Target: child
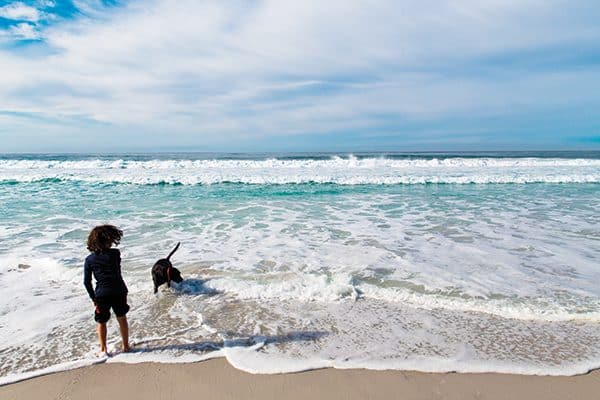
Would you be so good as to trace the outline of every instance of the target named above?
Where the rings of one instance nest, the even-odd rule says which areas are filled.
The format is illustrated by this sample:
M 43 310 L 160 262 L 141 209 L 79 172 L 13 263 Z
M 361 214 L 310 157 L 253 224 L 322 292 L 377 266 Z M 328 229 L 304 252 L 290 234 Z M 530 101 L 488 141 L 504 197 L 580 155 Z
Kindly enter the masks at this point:
M 123 232 L 113 225 L 101 225 L 92 229 L 87 240 L 87 249 L 92 253 L 85 259 L 84 268 L 84 285 L 96 308 L 94 317 L 97 324 L 97 331 L 101 349 L 101 353 L 107 354 L 106 342 L 107 330 L 106 324 L 110 317 L 110 309 L 112 308 L 119 324 L 122 341 L 122 349 L 124 353 L 130 350 L 128 339 L 128 325 L 126 314 L 130 308 L 127 302 L 128 289 L 121 275 L 120 254 L 119 249 L 111 249 L 112 245 L 119 245 Z M 96 281 L 96 289 L 92 288 L 92 273 Z

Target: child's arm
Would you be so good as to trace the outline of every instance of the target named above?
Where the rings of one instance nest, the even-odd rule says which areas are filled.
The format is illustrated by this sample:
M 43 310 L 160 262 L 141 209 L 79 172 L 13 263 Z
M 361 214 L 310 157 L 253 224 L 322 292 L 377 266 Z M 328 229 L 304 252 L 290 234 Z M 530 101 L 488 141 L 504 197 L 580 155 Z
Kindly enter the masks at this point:
M 84 285 L 89 295 L 93 302 L 95 302 L 95 293 L 93 289 L 92 282 L 92 272 L 91 267 L 86 259 L 85 263 L 84 264 Z
M 120 252 L 118 249 L 114 249 L 117 260 L 117 267 L 118 275 L 121 280 L 125 292 L 129 292 L 128 291 L 127 287 L 122 276 L 121 259 Z

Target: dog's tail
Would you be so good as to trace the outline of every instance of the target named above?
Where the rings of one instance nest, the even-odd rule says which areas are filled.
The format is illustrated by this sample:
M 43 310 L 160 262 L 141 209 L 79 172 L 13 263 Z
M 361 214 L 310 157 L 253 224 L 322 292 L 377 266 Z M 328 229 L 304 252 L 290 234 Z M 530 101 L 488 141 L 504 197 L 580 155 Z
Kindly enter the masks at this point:
M 170 260 L 170 258 L 178 249 L 180 245 L 180 242 L 178 242 L 174 249 L 170 252 L 166 259 L 169 260 Z

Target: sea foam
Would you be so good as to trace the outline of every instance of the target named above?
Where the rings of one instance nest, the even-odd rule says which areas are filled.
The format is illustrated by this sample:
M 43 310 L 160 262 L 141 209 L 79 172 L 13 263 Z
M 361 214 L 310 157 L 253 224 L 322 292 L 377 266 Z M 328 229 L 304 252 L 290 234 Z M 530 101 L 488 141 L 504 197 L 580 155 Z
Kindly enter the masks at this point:
M 371 184 L 375 185 L 444 183 L 448 184 L 525 183 L 600 183 L 600 159 L 496 158 L 391 159 L 381 158 L 346 158 L 334 157 L 327 160 L 281 160 L 277 159 L 255 160 L 150 160 L 146 161 L 124 160 L 84 160 L 70 161 L 48 160 L 0 160 L 0 181 L 9 182 L 66 181 L 78 181 L 98 183 L 165 184 L 181 184 L 185 185 L 226 183 L 269 184 L 331 183 L 346 185 Z
M 0 179 L 7 183 L 0 188 L 0 290 L 9 301 L 0 303 L 0 384 L 41 374 L 102 362 L 192 362 L 222 356 L 235 367 L 253 373 L 276 373 L 326 367 L 569 375 L 600 367 L 600 270 L 598 177 L 600 160 L 592 159 L 459 157 L 419 159 L 355 158 L 231 160 L 71 159 L 42 159 L 0 159 Z M 82 263 L 86 255 L 85 238 L 91 227 L 110 221 L 126 231 L 121 246 L 123 273 L 129 289 L 134 353 L 120 355 L 117 323 L 109 322 L 109 349 L 115 353 L 107 360 L 91 356 L 97 347 L 93 307 L 82 285 Z M 172 259 L 186 280 L 153 294 L 150 267 L 179 241 L 183 243 Z M 382 185 L 381 183 L 487 183 L 483 185 Z M 175 186 L 153 184 L 158 182 L 181 183 Z M 299 185 L 304 182 L 328 183 Z

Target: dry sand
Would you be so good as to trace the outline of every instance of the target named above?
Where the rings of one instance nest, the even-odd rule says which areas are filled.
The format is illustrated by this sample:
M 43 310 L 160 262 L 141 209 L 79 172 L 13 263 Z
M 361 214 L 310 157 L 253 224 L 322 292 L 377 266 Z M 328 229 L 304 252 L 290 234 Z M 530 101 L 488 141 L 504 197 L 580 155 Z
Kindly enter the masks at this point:
M 40 377 L 9 385 L 0 388 L 0 400 L 79 399 L 108 399 L 112 400 L 131 399 L 155 400 L 162 399 L 280 399 L 284 400 L 341 399 L 557 399 L 565 400 L 588 399 L 600 399 L 600 370 L 586 375 L 570 377 L 546 377 L 498 374 L 433 374 L 399 371 L 344 370 L 326 369 L 293 374 L 271 375 L 253 375 L 234 369 L 223 358 L 194 364 L 159 364 L 155 363 L 133 364 L 103 364 Z

